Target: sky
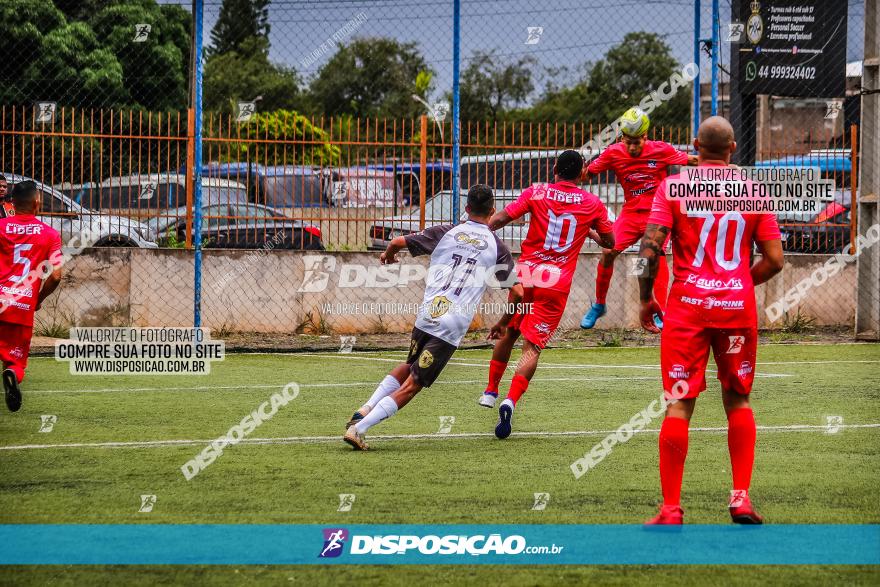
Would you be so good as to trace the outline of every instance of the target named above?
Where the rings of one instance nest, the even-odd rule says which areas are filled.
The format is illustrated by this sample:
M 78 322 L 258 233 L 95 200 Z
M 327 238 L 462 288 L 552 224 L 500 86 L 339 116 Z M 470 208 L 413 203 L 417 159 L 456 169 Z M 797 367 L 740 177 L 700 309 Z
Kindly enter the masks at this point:
M 570 81 L 584 64 L 599 59 L 628 32 L 645 30 L 662 34 L 677 59 L 683 64 L 693 61 L 694 0 L 461 0 L 461 41 L 462 69 L 474 51 L 496 50 L 501 59 L 512 60 L 531 54 L 538 62 L 539 88 L 550 78 L 546 73 L 547 68 L 567 67 L 570 72 L 555 81 Z M 293 67 L 308 81 L 332 55 L 335 37 L 343 42 L 355 37 L 383 36 L 417 44 L 426 60 L 435 72 L 433 97 L 438 98 L 452 88 L 452 0 L 273 0 L 269 7 L 271 60 Z M 849 9 L 847 61 L 861 59 L 864 31 L 864 0 L 847 0 Z M 205 43 L 218 14 L 222 0 L 205 0 Z M 711 0 L 701 0 L 701 38 L 711 36 Z M 720 0 L 723 35 L 729 18 L 731 0 Z M 179 3 L 189 11 L 191 3 L 185 0 L 158 0 L 162 3 Z M 722 64 L 729 63 L 729 46 L 722 44 Z M 703 75 L 708 76 L 709 60 L 705 54 L 701 61 Z M 542 33 L 534 32 L 529 43 L 529 27 L 543 29 Z

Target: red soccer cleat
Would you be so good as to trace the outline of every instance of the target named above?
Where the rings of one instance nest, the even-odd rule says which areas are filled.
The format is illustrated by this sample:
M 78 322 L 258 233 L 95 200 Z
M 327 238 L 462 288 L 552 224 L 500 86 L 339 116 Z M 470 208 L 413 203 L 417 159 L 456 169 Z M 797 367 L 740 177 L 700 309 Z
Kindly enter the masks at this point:
M 747 490 L 732 490 L 729 505 L 730 514 L 733 522 L 738 524 L 759 525 L 763 523 L 763 518 L 753 509 Z
M 681 507 L 677 505 L 665 505 L 661 507 L 659 514 L 645 523 L 645 525 L 683 525 L 683 511 Z

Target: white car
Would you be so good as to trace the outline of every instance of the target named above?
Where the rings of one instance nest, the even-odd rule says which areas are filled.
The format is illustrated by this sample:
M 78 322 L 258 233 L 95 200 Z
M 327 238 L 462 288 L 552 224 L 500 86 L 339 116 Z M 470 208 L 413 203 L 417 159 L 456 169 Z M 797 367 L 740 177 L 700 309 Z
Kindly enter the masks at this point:
M 53 187 L 27 177 L 4 172 L 9 183 L 14 184 L 24 181 L 34 181 L 42 193 L 41 214 L 37 217 L 60 233 L 63 246 L 92 247 L 115 246 L 151 248 L 157 248 L 156 237 L 146 225 L 126 218 L 95 212 L 79 205 Z
M 186 176 L 182 173 L 168 172 L 109 177 L 99 184 L 91 183 L 73 185 L 63 184 L 56 187 L 76 202 L 94 209 L 143 213 L 145 217 L 154 216 L 159 210 L 172 209 L 186 206 Z M 248 200 L 246 186 L 240 182 L 212 177 L 202 177 L 202 205 L 238 203 L 245 204 Z

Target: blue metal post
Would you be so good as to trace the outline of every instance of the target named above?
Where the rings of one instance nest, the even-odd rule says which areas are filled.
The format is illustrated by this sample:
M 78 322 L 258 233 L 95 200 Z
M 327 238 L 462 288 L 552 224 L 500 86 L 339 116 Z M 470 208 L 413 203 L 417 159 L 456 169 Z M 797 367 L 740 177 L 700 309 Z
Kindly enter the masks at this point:
M 202 154 L 202 57 L 204 0 L 194 0 L 194 106 L 194 134 L 193 201 L 194 210 L 193 225 L 193 239 L 195 257 L 194 262 L 194 327 L 199 328 L 201 323 L 202 240 L 201 236 L 202 222 L 202 195 L 201 176 Z
M 701 29 L 700 0 L 694 0 L 694 33 L 693 58 L 697 68 L 697 76 L 693 81 L 693 137 L 696 137 L 697 132 L 700 122 L 700 97 L 701 99 L 699 70 L 700 60 L 700 43 Z
M 452 131 L 452 164 L 453 168 L 452 185 L 453 189 L 452 218 L 452 223 L 458 223 L 460 216 L 460 122 L 460 38 L 461 34 L 460 27 L 460 0 L 454 0 L 453 29 L 453 78 Z
M 715 117 L 718 113 L 718 68 L 720 49 L 720 23 L 719 0 L 712 0 L 712 27 L 711 80 L 711 115 Z

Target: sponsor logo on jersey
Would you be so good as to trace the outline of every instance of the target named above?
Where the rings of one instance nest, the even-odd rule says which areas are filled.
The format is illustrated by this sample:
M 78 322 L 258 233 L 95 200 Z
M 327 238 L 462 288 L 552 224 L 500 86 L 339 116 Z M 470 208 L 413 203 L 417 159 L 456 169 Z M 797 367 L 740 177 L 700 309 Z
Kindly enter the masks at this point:
M 6 234 L 21 235 L 37 235 L 41 234 L 41 226 L 38 224 L 20 224 L 8 223 L 5 230 Z
M 648 167 L 651 168 L 657 168 L 657 161 L 653 159 L 649 159 L 647 162 Z
M 729 336 L 729 347 L 726 354 L 737 354 L 741 352 L 745 341 L 745 336 Z
M 686 284 L 693 284 L 699 289 L 720 291 L 729 290 L 743 290 L 743 285 L 742 280 L 738 278 L 732 278 L 728 280 L 705 278 L 700 277 L 695 274 L 690 274 L 686 279 Z
M 685 370 L 683 366 L 679 364 L 674 364 L 671 369 L 668 373 L 669 377 L 675 379 L 689 379 L 689 372 Z
M 419 358 L 418 364 L 420 368 L 426 368 L 430 366 L 433 362 L 434 358 L 431 352 L 427 350 L 423 350 Z
M 707 309 L 720 308 L 724 310 L 740 310 L 744 309 L 744 300 L 719 300 L 713 296 L 708 296 L 704 302 L 704 307 Z
M 749 361 L 743 361 L 740 365 L 740 367 L 737 372 L 738 376 L 742 379 L 753 372 L 753 367 Z
M 429 311 L 431 317 L 435 319 L 446 314 L 451 306 L 451 303 L 446 296 L 435 296 L 431 303 Z
M 459 232 L 455 237 L 455 242 L 472 246 L 478 250 L 484 250 L 488 247 L 488 243 L 479 235 L 471 233 Z

